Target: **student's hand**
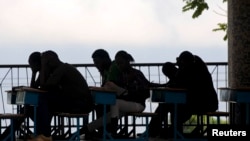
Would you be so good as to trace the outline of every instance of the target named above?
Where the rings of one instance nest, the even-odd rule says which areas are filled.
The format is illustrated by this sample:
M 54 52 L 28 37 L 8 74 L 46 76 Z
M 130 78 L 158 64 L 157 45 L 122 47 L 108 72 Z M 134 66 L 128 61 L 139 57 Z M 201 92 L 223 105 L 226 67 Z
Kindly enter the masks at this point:
M 118 86 L 114 83 L 110 81 L 109 81 L 105 83 L 104 87 L 107 89 L 113 90 L 116 91 L 116 92 L 118 96 L 122 95 L 127 92 L 127 90 L 123 88 Z
M 104 86 L 105 89 L 115 90 L 116 91 L 118 86 L 112 82 L 110 81 L 109 81 L 105 83 Z

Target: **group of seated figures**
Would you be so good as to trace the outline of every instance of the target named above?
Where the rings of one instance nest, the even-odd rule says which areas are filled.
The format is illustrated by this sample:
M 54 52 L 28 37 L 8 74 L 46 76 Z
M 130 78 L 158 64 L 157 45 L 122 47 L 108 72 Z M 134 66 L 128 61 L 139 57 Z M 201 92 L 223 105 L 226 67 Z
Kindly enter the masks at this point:
M 217 94 L 213 85 L 212 78 L 205 63 L 199 56 L 195 55 L 188 51 L 184 51 L 180 53 L 175 62 L 165 62 L 162 67 L 162 72 L 168 79 L 167 83 L 161 84 L 150 82 L 139 69 L 134 68 L 131 64 L 134 60 L 133 56 L 123 50 L 118 51 L 115 56 L 114 60 L 111 59 L 107 51 L 103 49 L 98 49 L 93 52 L 92 57 L 94 64 L 100 73 L 102 82 L 100 87 L 115 91 L 116 95 L 116 104 L 107 106 L 107 129 L 113 137 L 117 137 L 117 132 L 119 120 L 128 113 L 134 112 L 139 113 L 144 111 L 146 107 L 146 101 L 150 96 L 150 88 L 155 87 L 161 87 L 182 88 L 187 90 L 187 102 L 184 104 L 178 104 L 177 117 L 177 129 L 181 130 L 183 123 L 187 121 L 194 113 L 205 112 L 215 112 L 218 108 L 218 103 Z M 37 136 L 29 136 L 26 140 L 33 141 L 52 141 L 51 129 L 51 120 L 55 112 L 76 113 L 88 113 L 95 111 L 96 115 L 96 119 L 81 127 L 80 133 L 85 135 L 85 139 L 90 139 L 98 135 L 102 135 L 103 119 L 103 105 L 96 105 L 93 100 L 89 86 L 82 74 L 72 65 L 61 61 L 56 53 L 51 50 L 41 52 L 34 52 L 30 55 L 28 60 L 32 73 L 30 87 L 44 90 L 48 93 L 39 99 L 39 104 L 36 108 L 37 112 L 37 119 L 36 123 L 37 127 Z M 174 104 L 160 103 L 154 112 L 157 113 L 157 116 L 152 117 L 148 128 L 149 137 L 155 137 L 159 136 L 163 138 L 173 138 L 173 126 L 163 127 L 162 123 L 169 112 L 171 115 L 171 122 L 173 124 Z M 27 117 L 34 118 L 33 107 L 28 105 L 21 107 L 20 113 L 25 113 Z M 14 126 L 14 130 L 18 130 L 24 120 L 16 120 Z M 0 139 L 2 139 L 11 132 L 8 126 L 5 131 L 0 135 Z

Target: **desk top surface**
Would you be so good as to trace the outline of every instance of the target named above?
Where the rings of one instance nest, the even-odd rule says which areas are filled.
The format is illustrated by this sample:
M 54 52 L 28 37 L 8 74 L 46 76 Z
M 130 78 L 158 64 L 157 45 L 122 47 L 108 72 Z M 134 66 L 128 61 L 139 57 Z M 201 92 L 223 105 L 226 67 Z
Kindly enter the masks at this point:
M 105 92 L 116 93 L 116 91 L 109 89 L 108 89 L 104 87 L 94 87 L 92 86 L 88 88 L 92 91 L 98 91 Z
M 181 88 L 177 88 L 163 87 L 153 87 L 149 89 L 154 90 L 170 91 L 188 91 L 185 89 Z
M 229 88 L 223 87 L 225 88 L 219 88 L 217 89 L 221 90 L 220 95 L 220 100 L 223 101 L 233 102 L 246 103 L 250 103 L 250 88 L 246 87 L 236 88 Z
M 21 86 L 23 87 L 17 87 L 13 89 L 16 91 L 25 91 L 34 92 L 43 93 L 48 92 L 40 89 L 38 89 L 25 86 Z M 8 90 L 5 92 L 11 92 L 14 90 Z
M 250 87 L 239 87 L 235 88 L 227 87 L 222 87 L 217 89 L 222 90 L 230 90 L 243 91 L 250 91 Z

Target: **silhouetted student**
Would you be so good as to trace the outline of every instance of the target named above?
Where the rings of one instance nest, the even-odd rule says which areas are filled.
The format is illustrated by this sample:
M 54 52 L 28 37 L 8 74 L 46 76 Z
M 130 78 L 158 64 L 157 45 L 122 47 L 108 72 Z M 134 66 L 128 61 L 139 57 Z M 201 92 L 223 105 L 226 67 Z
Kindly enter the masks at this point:
M 188 91 L 187 103 L 190 108 L 193 112 L 212 112 L 217 110 L 218 108 L 218 99 L 216 91 L 214 87 L 212 77 L 205 63 L 199 56 L 195 55 L 188 51 L 183 51 L 179 56 L 177 59 L 177 65 L 179 66 L 179 70 L 177 74 L 177 82 L 180 88 L 181 87 L 186 88 Z
M 188 51 L 183 51 L 177 58 L 178 71 L 177 71 L 174 84 L 173 86 L 177 88 L 183 88 L 187 90 L 187 100 L 186 104 L 178 104 L 177 111 L 177 128 L 179 132 L 182 132 L 182 129 L 183 123 L 187 121 L 193 114 L 207 112 L 213 112 L 217 110 L 218 108 L 218 101 L 217 94 L 214 87 L 211 75 L 208 70 L 207 66 L 204 62 L 199 56 L 195 55 Z M 173 137 L 173 125 L 171 124 L 171 125 L 161 136 L 165 138 L 168 138 Z M 171 117 L 171 123 L 174 123 L 173 122 L 173 117 Z M 172 113 L 171 116 L 173 115 Z
M 217 94 L 214 87 L 211 74 L 210 73 L 205 63 L 199 56 L 195 55 L 188 51 L 182 51 L 177 59 L 178 71 L 176 77 L 176 81 L 177 87 L 187 89 L 187 101 L 185 105 L 185 112 L 181 113 L 177 113 L 178 119 L 177 117 L 177 122 L 180 133 L 182 131 L 181 127 L 183 122 L 186 120 L 180 120 L 180 116 L 184 119 L 186 118 L 188 120 L 192 115 L 193 114 L 207 112 L 213 112 L 217 110 L 218 108 L 218 101 Z
M 165 86 L 168 87 L 174 87 L 175 83 L 175 80 L 176 74 L 178 70 L 178 69 L 174 63 L 170 62 L 165 62 L 163 65 L 162 69 L 162 73 L 168 78 L 168 81 Z
M 125 51 L 121 50 L 116 53 L 115 57 L 115 61 L 118 67 L 122 73 L 122 77 L 120 81 L 120 82 L 115 83 L 110 81 L 105 84 L 105 87 L 116 90 L 118 95 L 115 106 L 111 106 L 111 123 L 114 127 L 114 129 L 117 127 L 118 123 L 118 119 L 122 117 L 124 115 L 129 112 L 142 112 L 145 108 L 145 101 L 149 96 L 149 91 L 150 83 L 141 71 L 132 67 L 130 63 L 134 61 L 133 57 Z
M 149 125 L 149 136 L 151 137 L 155 137 L 165 133 L 166 134 L 167 125 L 168 115 L 169 111 L 171 114 L 171 119 L 174 114 L 172 114 L 174 111 L 174 105 L 172 104 L 163 103 L 159 103 L 158 107 L 156 108 L 155 113 L 157 113 L 157 116 L 152 117 L 150 122 Z M 165 62 L 163 65 L 162 69 L 162 73 L 168 78 L 168 82 L 164 85 L 161 86 L 168 87 L 174 87 L 176 86 L 175 81 L 176 74 L 178 70 L 174 63 L 170 62 Z M 163 128 L 163 124 L 164 122 L 164 126 Z M 181 110 L 180 108 L 179 110 Z
M 102 87 L 104 86 L 107 81 L 117 82 L 117 81 L 121 76 L 121 72 L 118 68 L 115 62 L 111 60 L 111 59 L 107 51 L 103 49 L 98 49 L 93 52 L 92 57 L 94 64 L 98 70 L 100 72 L 102 81 L 101 86 Z M 97 118 L 99 118 L 103 116 L 103 105 L 95 105 L 95 110 Z M 102 126 L 98 131 L 99 135 L 102 135 L 102 128 L 103 130 Z M 109 106 L 105 107 L 107 108 L 106 110 L 108 113 L 110 108 Z M 108 130 L 110 126 L 108 124 L 107 126 Z M 96 136 L 98 136 L 97 134 Z
M 88 85 L 85 79 L 77 69 L 73 66 L 67 63 L 62 62 L 58 57 L 58 55 L 53 51 L 46 51 L 42 53 L 41 59 L 42 65 L 40 75 L 41 85 L 41 89 L 48 91 L 48 94 L 44 94 L 40 97 L 39 102 L 37 109 L 37 132 L 38 136 L 31 140 L 33 141 L 42 140 L 50 141 L 52 140 L 51 133 L 51 124 L 52 114 L 55 112 L 80 113 L 89 113 L 93 108 L 93 102 Z
M 132 67 L 130 63 L 131 61 L 135 61 L 131 55 L 124 51 L 119 51 L 115 56 L 115 61 L 118 67 L 122 73 L 122 78 L 116 83 L 110 81 L 106 82 L 104 87 L 114 90 L 117 92 L 117 96 L 116 103 L 115 105 L 111 105 L 110 110 L 110 111 L 107 116 L 107 123 L 111 123 L 112 127 L 112 135 L 116 134 L 117 127 L 118 123 L 118 119 L 128 112 L 142 112 L 145 108 L 145 101 L 149 96 L 149 82 L 140 70 L 138 70 Z M 82 132 L 86 134 L 91 134 L 94 130 L 103 126 L 103 118 L 100 118 L 96 120 L 88 124 L 88 125 L 84 127 Z
M 36 51 L 34 52 L 32 52 L 29 57 L 28 60 L 29 65 L 32 71 L 32 74 L 30 82 L 30 87 L 34 88 L 38 88 L 40 84 L 39 74 L 41 67 L 41 53 Z M 20 107 L 19 112 L 22 113 L 26 114 L 26 117 L 30 117 L 33 121 L 33 115 L 34 117 L 33 110 L 33 106 L 30 106 L 26 105 L 22 107 Z M 21 125 L 24 121 L 24 119 L 19 119 L 14 121 L 14 131 L 15 131 L 20 128 Z M 0 140 L 2 140 L 10 134 L 10 130 L 11 126 L 7 127 L 5 131 L 0 135 Z
M 177 68 L 174 63 L 170 62 L 165 62 L 162 67 L 162 73 L 169 79 L 167 83 L 162 83 L 164 84 L 158 83 L 150 82 L 150 87 L 166 87 L 170 84 L 172 84 L 173 79 L 175 76 L 175 74 L 177 70 Z
M 118 68 L 115 62 L 111 60 L 111 59 L 107 51 L 103 49 L 98 49 L 93 52 L 92 57 L 94 64 L 98 70 L 100 72 L 102 81 L 101 86 L 102 88 L 108 80 L 114 82 L 118 81 L 119 77 L 121 77 L 121 72 Z M 103 107 L 102 105 L 98 105 L 97 104 L 96 109 L 97 118 L 101 117 L 103 114 Z M 108 109 L 107 110 L 108 112 Z

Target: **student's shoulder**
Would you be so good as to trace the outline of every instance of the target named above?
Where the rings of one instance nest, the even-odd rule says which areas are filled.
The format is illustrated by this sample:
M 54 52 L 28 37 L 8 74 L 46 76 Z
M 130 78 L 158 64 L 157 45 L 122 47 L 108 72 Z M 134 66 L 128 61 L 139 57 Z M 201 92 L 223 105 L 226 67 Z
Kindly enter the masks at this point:
M 110 67 L 110 68 L 114 67 L 118 67 L 116 63 L 114 62 L 116 61 L 112 61 Z
M 134 68 L 132 68 L 132 71 L 137 74 L 140 75 L 144 75 L 142 71 L 138 69 Z
M 72 70 L 77 70 L 77 68 L 71 64 L 67 63 L 62 63 L 61 65 L 56 68 L 58 69 L 56 70 L 65 72 L 66 70 L 66 72 Z
M 111 71 L 119 71 L 119 69 L 116 63 L 113 61 L 110 66 L 109 69 Z

